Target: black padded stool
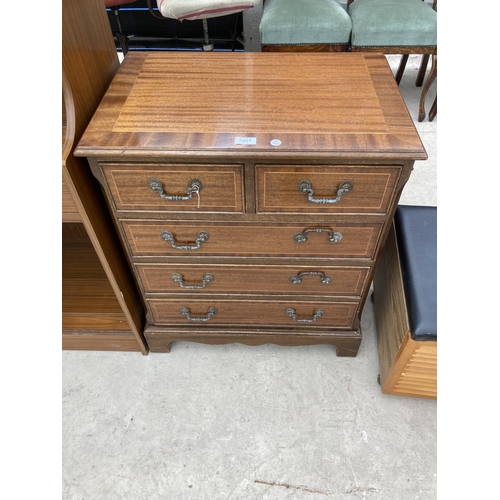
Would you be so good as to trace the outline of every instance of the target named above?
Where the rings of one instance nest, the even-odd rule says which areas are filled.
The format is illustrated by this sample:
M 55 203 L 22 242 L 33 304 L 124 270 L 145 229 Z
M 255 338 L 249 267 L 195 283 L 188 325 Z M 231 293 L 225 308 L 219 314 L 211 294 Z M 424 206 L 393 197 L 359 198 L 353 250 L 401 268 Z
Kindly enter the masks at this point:
M 377 325 L 381 389 L 383 393 L 437 399 L 437 207 L 399 205 L 395 215 L 394 222 L 379 260 L 373 281 L 376 327 Z

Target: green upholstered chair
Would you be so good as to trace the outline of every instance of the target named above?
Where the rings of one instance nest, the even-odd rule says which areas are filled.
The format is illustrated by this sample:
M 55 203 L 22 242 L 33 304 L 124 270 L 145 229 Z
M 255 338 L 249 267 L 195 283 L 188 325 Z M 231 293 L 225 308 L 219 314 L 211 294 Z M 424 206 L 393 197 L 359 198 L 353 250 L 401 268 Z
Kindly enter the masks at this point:
M 428 77 L 423 86 L 418 120 L 422 121 L 425 117 L 425 99 L 428 90 L 437 75 L 437 0 L 431 5 L 421 0 L 348 0 L 348 6 L 347 11 L 352 20 L 351 51 L 371 51 L 382 52 L 386 54 L 402 54 L 401 62 L 395 77 L 399 85 L 406 63 L 409 54 L 423 54 L 423 59 L 417 80 L 417 85 L 422 85 L 428 61 L 428 56 L 432 56 L 432 66 Z M 433 104 L 433 113 L 429 116 L 434 118 L 437 107 Z
M 351 20 L 343 6 L 336 0 L 264 0 L 262 16 L 259 27 L 262 51 L 347 51 L 349 47 L 349 42 L 351 31 Z

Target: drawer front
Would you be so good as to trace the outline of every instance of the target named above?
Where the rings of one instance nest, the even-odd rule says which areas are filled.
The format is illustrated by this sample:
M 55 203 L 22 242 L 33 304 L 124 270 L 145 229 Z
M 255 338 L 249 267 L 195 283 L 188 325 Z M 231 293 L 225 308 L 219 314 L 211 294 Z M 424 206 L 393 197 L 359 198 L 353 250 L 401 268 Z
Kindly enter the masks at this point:
M 107 164 L 103 166 L 103 171 L 116 207 L 117 211 L 133 211 L 193 212 L 243 213 L 243 165 L 159 165 Z
M 264 325 L 268 326 L 350 328 L 353 322 L 358 306 L 358 302 L 328 302 L 319 300 L 310 302 L 287 300 L 274 301 L 264 300 L 203 300 L 188 297 L 184 299 L 163 300 L 150 298 L 148 302 L 156 325 L 167 325 L 171 324 L 188 326 L 213 325 Z
M 122 226 L 132 253 L 135 256 L 243 256 L 265 257 L 274 256 L 291 256 L 317 258 L 372 258 L 383 224 L 340 224 L 318 227 L 294 224 L 268 224 L 264 226 L 255 224 L 217 223 L 212 222 L 200 223 L 173 221 L 130 221 L 122 220 Z
M 338 295 L 353 296 L 360 296 L 366 284 L 370 267 L 288 266 L 249 266 L 206 264 L 137 264 L 136 268 L 146 293 L 177 293 L 196 294 L 219 293 L 309 295 L 332 296 Z
M 283 212 L 312 213 L 373 213 L 382 214 L 387 211 L 400 175 L 401 167 L 365 167 L 337 166 L 333 167 L 319 166 L 303 166 L 299 167 L 275 165 L 257 165 L 257 202 L 258 212 L 264 213 Z M 343 191 L 338 193 L 343 186 Z

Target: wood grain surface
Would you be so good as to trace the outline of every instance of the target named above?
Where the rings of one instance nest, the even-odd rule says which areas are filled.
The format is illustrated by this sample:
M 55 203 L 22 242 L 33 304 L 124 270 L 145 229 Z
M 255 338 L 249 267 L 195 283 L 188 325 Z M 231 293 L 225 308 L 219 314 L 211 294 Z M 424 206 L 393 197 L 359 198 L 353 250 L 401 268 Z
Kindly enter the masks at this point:
M 250 152 L 325 151 L 345 152 L 350 156 L 369 155 L 394 155 L 425 159 L 426 153 L 383 55 L 356 53 L 195 53 L 148 52 L 128 54 L 77 149 L 77 155 L 116 155 L 124 152 L 154 155 L 174 152 L 199 150 L 207 154 L 219 150 L 245 150 Z M 239 144 L 240 136 L 256 142 L 251 144 Z M 280 140 L 280 146 L 271 145 L 272 140 Z
M 180 212 L 188 211 L 205 212 L 243 212 L 243 165 L 214 165 L 172 164 L 162 165 L 108 164 L 103 170 L 117 210 Z M 186 196 L 190 181 L 197 179 L 201 181 L 202 187 L 198 194 L 193 194 L 191 199 L 181 201 L 162 198 L 159 193 L 152 190 L 148 184 L 150 178 L 156 179 L 161 183 L 164 196 Z
M 319 227 L 313 224 L 279 224 L 270 225 L 203 222 L 167 221 L 125 221 L 121 222 L 133 256 L 161 255 L 178 256 L 236 256 L 240 257 L 249 256 L 265 257 L 278 256 L 320 258 L 372 258 L 381 230 L 381 224 L 332 224 Z M 177 245 L 194 245 L 199 234 L 204 231 L 210 236 L 207 241 L 201 243 L 199 248 L 186 250 L 174 248 L 171 243 L 164 240 L 161 235 L 166 230 L 174 236 Z M 329 233 L 325 232 L 306 234 L 307 240 L 299 244 L 294 238 L 295 233 L 303 233 L 311 229 L 322 229 L 343 234 L 341 239 L 337 244 L 329 241 Z
M 385 168 L 369 166 L 360 167 L 331 165 L 327 166 L 295 166 L 257 165 L 257 182 L 258 212 L 335 213 L 385 213 L 389 205 L 397 181 L 401 171 L 400 167 Z M 298 185 L 303 179 L 310 182 L 311 188 L 314 192 L 313 199 L 336 199 L 338 189 L 343 181 L 351 181 L 353 185 L 351 191 L 342 195 L 341 199 L 334 203 L 323 204 L 310 201 L 307 195 L 298 191 Z
M 297 299 L 285 300 L 259 300 L 254 298 L 250 300 L 232 300 L 212 298 L 206 299 L 187 297 L 182 299 L 172 298 L 167 300 L 161 299 L 148 299 L 156 325 L 173 324 L 192 326 L 193 322 L 180 312 L 181 307 L 186 307 L 194 318 L 206 318 L 208 310 L 214 306 L 218 311 L 205 324 L 210 325 L 250 325 L 255 328 L 262 326 L 284 326 L 293 327 L 306 325 L 307 329 L 322 328 L 329 328 L 346 329 L 351 327 L 357 310 L 359 306 L 358 302 L 332 302 L 319 299 L 306 302 Z M 305 320 L 311 321 L 318 309 L 324 310 L 324 314 L 313 322 L 302 323 L 295 321 L 284 312 L 289 308 L 293 308 L 299 321 Z
M 179 340 L 212 344 L 240 343 L 245 345 L 256 346 L 270 343 L 284 346 L 325 345 L 329 344 L 335 346 L 337 356 L 354 357 L 357 353 L 362 340 L 361 331 L 327 331 L 300 329 L 260 329 L 256 328 L 250 329 L 232 327 L 218 328 L 189 328 L 184 330 L 178 326 L 172 327 L 166 327 L 147 325 L 145 329 L 145 335 L 151 352 L 159 352 L 166 353 L 170 352 L 172 343 Z
M 361 342 L 360 317 L 379 254 L 392 220 L 401 193 L 416 160 L 428 158 L 385 57 L 381 54 L 321 53 L 203 53 L 142 52 L 128 53 L 76 149 L 77 155 L 88 156 L 92 171 L 102 185 L 146 304 L 145 338 L 154 352 L 168 352 L 174 340 L 257 345 L 269 342 L 283 345 L 334 344 L 338 355 L 355 356 Z M 152 175 L 166 193 L 182 196 L 194 175 L 204 183 L 199 197 L 182 200 L 166 200 L 147 186 Z M 306 275 L 300 286 L 290 283 L 290 274 L 302 271 L 330 273 L 333 283 L 324 289 L 317 275 Z M 334 203 L 314 202 L 319 198 L 333 198 L 344 180 L 352 181 L 352 189 Z M 299 322 L 284 313 L 289 308 L 296 309 L 296 319 L 312 319 L 317 308 L 326 311 L 314 321 Z M 314 192 L 311 197 L 297 188 L 301 180 L 309 181 Z M 188 285 L 205 282 L 202 289 L 183 289 L 173 273 Z M 332 233 L 342 233 L 339 241 L 331 242 Z M 211 306 L 217 308 L 217 314 L 207 316 Z M 188 307 L 190 318 L 179 310 Z M 206 282 L 206 272 L 214 276 Z
M 132 334 L 130 327 L 110 284 L 90 240 L 84 237 L 64 237 L 63 241 L 62 264 L 62 303 L 63 329 L 70 330 L 118 330 Z
M 374 280 L 374 304 L 378 341 L 380 380 L 382 392 L 388 394 L 437 399 L 437 341 L 416 341 L 412 339 L 404 288 L 403 276 L 394 225 L 392 224 L 384 249 L 379 260 Z
M 204 295 L 209 294 L 253 294 L 317 296 L 359 296 L 366 285 L 369 267 L 336 266 L 307 264 L 291 265 L 266 266 L 229 264 L 201 264 L 192 262 L 187 264 L 158 264 L 137 263 L 136 268 L 146 293 L 180 293 Z M 202 286 L 204 277 L 208 272 L 213 278 L 202 288 L 196 289 L 184 288 L 172 278 L 173 274 L 180 275 L 185 286 Z M 323 275 L 329 278 L 324 282 L 320 281 Z M 290 277 L 299 277 L 294 282 Z
M 133 334 L 131 340 L 127 342 L 127 349 L 132 348 L 135 341 L 136 349 L 147 355 L 148 349 L 143 336 L 144 318 L 144 308 L 133 276 L 127 262 L 99 183 L 92 174 L 86 159 L 74 155 L 76 146 L 120 65 L 103 0 L 62 0 L 62 71 L 63 119 L 62 174 L 65 186 L 76 207 L 104 274 L 107 278 L 114 302 L 119 305 L 121 316 L 125 317 L 124 323 Z M 83 301 L 87 302 L 88 321 L 92 307 L 96 306 L 95 315 L 100 316 L 99 302 L 91 294 L 81 295 L 78 300 L 73 300 L 73 294 L 69 291 L 64 304 L 74 306 L 76 314 Z M 65 322 L 63 326 L 68 330 L 82 332 L 82 323 L 76 315 L 71 318 L 69 309 L 65 308 Z M 71 252 L 83 259 L 87 255 L 78 253 L 75 245 L 63 245 L 63 259 L 67 259 L 65 253 Z M 94 337 L 90 344 L 88 335 L 83 345 L 99 345 L 98 337 Z M 76 334 L 71 337 L 71 348 L 78 347 L 78 338 Z M 65 281 L 65 290 L 71 290 L 70 278 Z M 85 267 L 87 263 L 77 260 L 73 264 Z M 94 322 L 89 327 L 88 333 L 98 328 Z M 115 327 L 107 323 L 106 329 L 116 331 Z M 87 264 L 93 266 L 93 261 Z

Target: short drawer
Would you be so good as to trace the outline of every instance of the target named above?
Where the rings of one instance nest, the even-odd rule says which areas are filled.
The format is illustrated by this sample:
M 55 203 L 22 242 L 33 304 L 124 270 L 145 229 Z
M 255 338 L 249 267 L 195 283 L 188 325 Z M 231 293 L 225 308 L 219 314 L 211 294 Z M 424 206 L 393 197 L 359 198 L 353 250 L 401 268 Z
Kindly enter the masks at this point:
M 286 212 L 309 213 L 369 213 L 382 214 L 387 211 L 400 175 L 401 167 L 317 166 L 303 166 L 257 165 L 257 210 L 261 213 Z
M 383 224 L 341 224 L 314 226 L 288 223 L 259 225 L 249 223 L 244 225 L 233 223 L 162 221 L 136 221 L 122 220 L 121 223 L 133 256 L 222 256 L 226 257 L 241 256 L 267 257 L 272 256 L 294 256 L 316 258 L 372 258 Z
M 171 324 L 191 326 L 210 325 L 252 325 L 294 327 L 294 326 L 309 327 L 350 328 L 353 322 L 358 306 L 358 302 L 329 302 L 321 300 L 308 302 L 288 300 L 271 301 L 267 300 L 236 300 L 210 299 L 204 300 L 193 298 L 184 299 L 148 299 L 148 303 L 156 325 L 167 325 Z
M 193 211 L 197 212 L 240 213 L 244 212 L 243 189 L 243 165 L 196 165 L 170 164 L 166 165 L 110 164 L 104 164 L 103 171 L 117 211 L 149 211 L 182 212 Z
M 222 294 L 226 293 L 253 294 L 308 295 L 333 296 L 339 295 L 348 296 L 360 296 L 366 285 L 370 267 L 312 266 L 253 266 L 206 264 L 141 264 L 135 265 L 146 293 Z

